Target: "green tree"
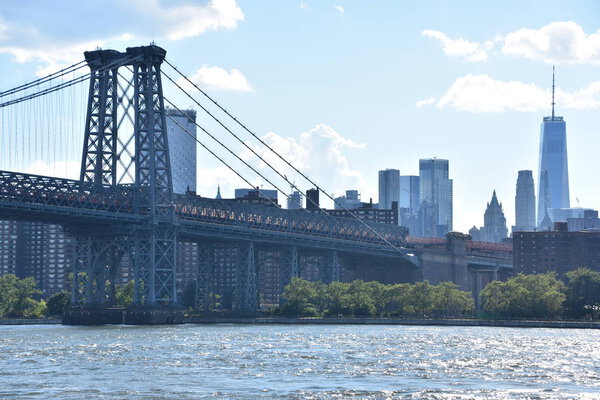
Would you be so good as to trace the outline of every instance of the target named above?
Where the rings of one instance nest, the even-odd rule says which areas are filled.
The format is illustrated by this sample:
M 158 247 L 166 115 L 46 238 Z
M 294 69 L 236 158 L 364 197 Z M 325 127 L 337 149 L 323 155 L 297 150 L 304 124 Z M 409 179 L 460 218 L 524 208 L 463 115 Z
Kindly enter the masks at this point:
M 482 307 L 485 311 L 491 313 L 496 317 L 526 317 L 543 318 L 556 317 L 562 313 L 565 299 L 565 285 L 557 279 L 553 273 L 527 275 L 520 274 L 504 282 L 495 281 L 490 283 L 481 291 L 480 296 Z
M 55 316 L 63 315 L 65 309 L 69 306 L 71 298 L 71 294 L 67 291 L 62 291 L 56 293 L 48 299 L 46 303 L 48 315 L 57 315 Z
M 434 303 L 434 290 L 427 280 L 420 282 L 416 282 L 411 288 L 410 293 L 409 305 L 414 315 L 425 317 L 433 311 Z
M 368 283 L 366 283 L 360 280 L 351 281 L 348 292 L 350 303 L 349 305 L 352 311 L 352 315 L 357 316 L 372 316 L 376 314 L 375 302 L 372 293 L 371 288 Z
M 125 285 L 117 285 L 115 289 L 115 293 L 116 303 L 118 306 L 127 307 L 133 303 L 134 289 L 134 281 L 132 280 Z
M 7 274 L 0 277 L 0 317 L 5 317 L 9 315 L 14 308 L 17 301 L 17 288 L 16 283 L 19 279 L 13 274 Z
M 316 316 L 318 313 L 318 309 L 316 305 L 319 288 L 317 284 L 300 278 L 294 277 L 284 290 L 283 297 L 285 301 L 285 304 L 282 308 L 282 313 L 287 315 L 302 316 Z
M 390 307 L 396 310 L 400 313 L 410 312 L 414 312 L 411 305 L 411 299 L 412 285 L 407 283 L 400 284 L 386 285 L 386 295 L 389 300 Z
M 460 290 L 456 284 L 449 282 L 442 282 L 442 283 L 434 287 L 434 294 L 433 298 L 434 302 L 434 308 L 443 313 L 443 317 L 445 318 L 450 316 L 463 315 L 474 310 L 474 300 L 470 293 Z
M 17 317 L 41 317 L 46 311 L 46 304 L 42 301 L 37 301 L 32 297 L 37 297 L 41 295 L 41 291 L 37 289 L 35 280 L 31 277 L 20 279 L 13 274 L 8 274 L 0 277 L 0 316 Z
M 349 283 L 337 282 L 331 282 L 326 288 L 327 303 L 325 307 L 326 311 L 326 315 L 334 316 L 343 315 L 349 315 L 353 312 L 350 307 L 350 300 L 349 291 L 350 287 Z
M 566 275 L 568 282 L 566 290 L 566 300 L 565 304 L 568 315 L 579 319 L 587 314 L 592 314 L 600 308 L 600 273 L 587 268 L 580 268 L 575 270 L 567 272 Z

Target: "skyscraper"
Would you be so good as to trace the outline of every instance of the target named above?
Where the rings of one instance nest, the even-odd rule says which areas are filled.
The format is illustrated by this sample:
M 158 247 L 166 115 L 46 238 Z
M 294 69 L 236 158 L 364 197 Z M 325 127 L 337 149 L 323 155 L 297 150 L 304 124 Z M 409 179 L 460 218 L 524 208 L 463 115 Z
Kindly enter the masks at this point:
M 413 176 L 405 175 L 400 177 L 400 193 L 399 216 L 399 224 L 408 228 L 410 235 L 419 235 L 419 222 L 418 218 L 419 214 L 420 194 L 420 189 L 419 176 Z
M 484 216 L 484 225 L 481 230 L 482 241 L 498 243 L 507 237 L 507 233 L 506 220 L 502 208 L 502 204 L 498 202 L 495 190 L 494 190 L 492 198 L 488 204 Z
M 516 186 L 515 207 L 515 226 L 511 227 L 513 232 L 520 231 L 534 231 L 536 226 L 535 211 L 535 193 L 533 175 L 531 170 L 522 170 L 518 172 L 518 177 Z
M 408 208 L 412 212 L 416 212 L 418 209 L 420 201 L 420 189 L 419 176 L 403 175 L 405 176 L 400 176 L 400 195 L 399 208 Z
M 303 206 L 302 195 L 303 194 L 296 190 L 294 190 L 289 196 L 287 200 L 287 209 L 292 209 L 296 210 L 297 209 L 301 209 Z
M 399 203 L 400 191 L 400 171 L 395 169 L 388 169 L 379 171 L 379 209 L 391 209 L 393 200 Z
M 419 159 L 419 166 L 420 194 L 420 214 L 422 231 L 419 235 L 426 236 L 442 237 L 448 232 L 452 230 L 453 218 L 453 183 L 449 176 L 449 164 L 448 160 L 434 158 L 430 159 Z
M 537 224 L 540 225 L 550 208 L 570 208 L 567 153 L 566 132 L 566 124 L 562 116 L 555 116 L 554 85 L 554 68 L 553 71 L 552 103 L 552 115 L 544 118 L 541 126 L 540 147 L 539 177 L 538 184 L 538 201 Z
M 178 110 L 167 108 L 166 111 L 167 116 L 166 120 L 168 136 L 170 159 L 174 193 L 184 194 L 188 191 L 196 192 L 196 150 L 197 146 L 196 139 L 196 111 L 192 110 L 186 110 L 180 113 Z

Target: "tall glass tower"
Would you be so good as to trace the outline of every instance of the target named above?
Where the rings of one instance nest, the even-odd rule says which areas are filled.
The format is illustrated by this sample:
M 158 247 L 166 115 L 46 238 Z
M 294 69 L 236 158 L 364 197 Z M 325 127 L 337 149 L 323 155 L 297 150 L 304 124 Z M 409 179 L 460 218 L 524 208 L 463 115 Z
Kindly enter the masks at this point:
M 570 208 L 567 153 L 566 132 L 566 124 L 562 116 L 555 116 L 554 86 L 554 67 L 553 69 L 552 102 L 552 115 L 548 117 L 544 117 L 541 127 L 540 146 L 540 155 L 538 189 L 538 202 L 537 225 L 540 226 L 545 217 L 549 208 Z
M 396 169 L 388 169 L 379 171 L 379 209 L 392 209 L 392 202 L 399 202 L 400 194 L 400 171 Z
M 453 218 L 453 181 L 449 177 L 449 160 L 433 158 L 431 159 L 419 159 L 419 166 L 420 196 L 420 215 L 421 235 L 427 237 L 442 237 L 448 232 L 452 230 Z

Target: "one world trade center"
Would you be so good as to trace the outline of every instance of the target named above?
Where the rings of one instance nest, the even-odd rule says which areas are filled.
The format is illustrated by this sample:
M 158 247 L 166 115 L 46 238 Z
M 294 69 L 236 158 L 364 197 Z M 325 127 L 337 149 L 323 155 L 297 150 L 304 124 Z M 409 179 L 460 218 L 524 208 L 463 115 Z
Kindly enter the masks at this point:
M 566 124 L 562 116 L 555 116 L 554 85 L 554 67 L 553 70 L 552 104 L 552 115 L 548 117 L 544 117 L 541 127 L 540 148 L 539 176 L 538 185 L 538 201 L 537 224 L 539 227 L 548 213 L 548 209 L 570 208 L 567 152 L 566 133 Z

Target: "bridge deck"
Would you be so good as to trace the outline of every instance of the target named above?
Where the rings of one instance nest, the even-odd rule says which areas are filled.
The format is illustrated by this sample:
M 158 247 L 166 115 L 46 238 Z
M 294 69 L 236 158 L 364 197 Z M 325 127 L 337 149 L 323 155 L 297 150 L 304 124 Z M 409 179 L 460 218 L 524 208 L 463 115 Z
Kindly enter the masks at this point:
M 275 207 L 242 203 L 229 200 L 219 200 L 187 195 L 175 195 L 173 202 L 175 221 L 181 236 L 192 238 L 197 237 L 245 240 L 282 244 L 295 244 L 309 248 L 332 249 L 354 253 L 406 259 L 411 250 L 403 248 L 406 231 L 404 227 L 374 223 L 368 224 L 378 235 L 356 220 L 297 210 L 288 210 Z M 135 189 L 130 185 L 95 187 L 91 184 L 74 180 L 4 171 L 0 171 L 0 219 L 25 219 L 74 226 L 88 225 L 92 223 L 114 226 L 142 224 L 149 218 L 141 211 L 136 211 L 134 204 Z M 396 249 L 384 241 L 381 237 L 394 245 Z

